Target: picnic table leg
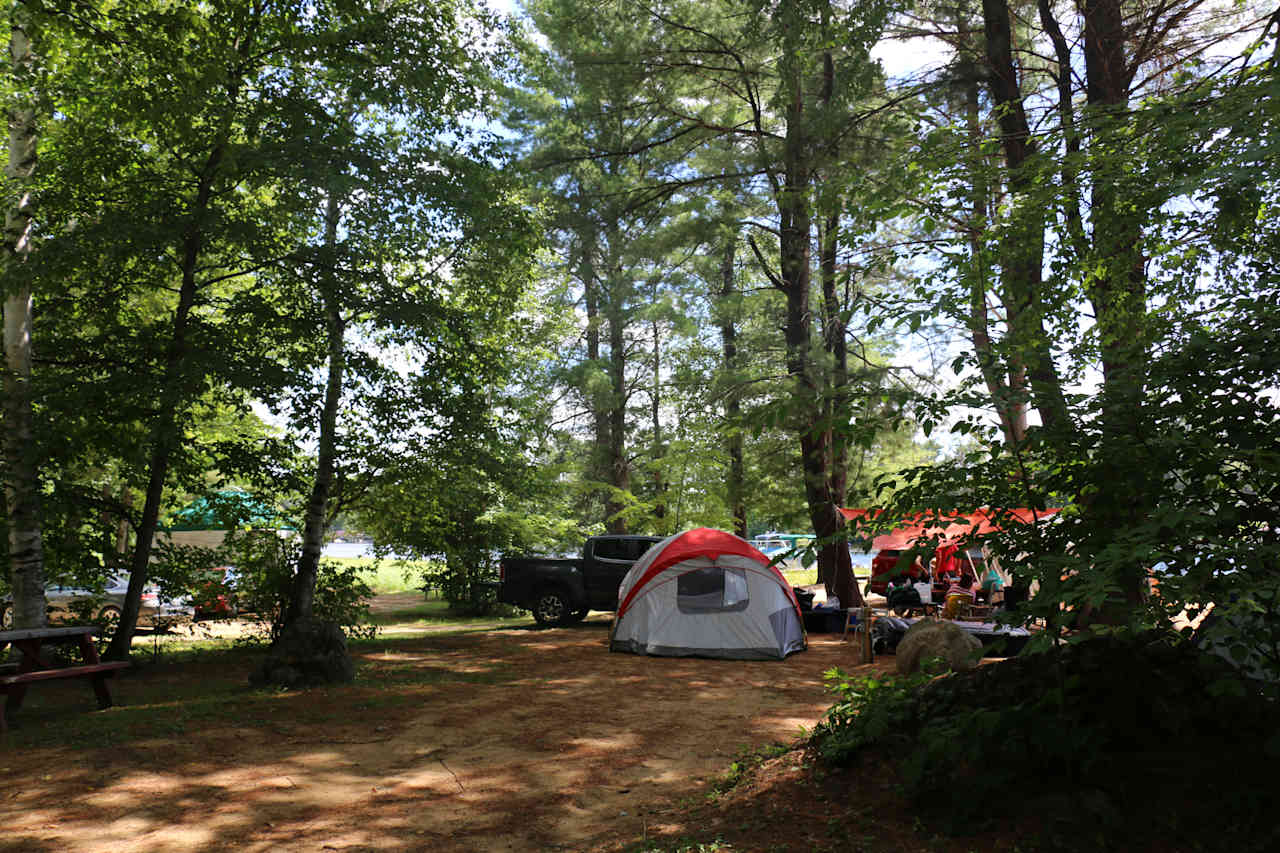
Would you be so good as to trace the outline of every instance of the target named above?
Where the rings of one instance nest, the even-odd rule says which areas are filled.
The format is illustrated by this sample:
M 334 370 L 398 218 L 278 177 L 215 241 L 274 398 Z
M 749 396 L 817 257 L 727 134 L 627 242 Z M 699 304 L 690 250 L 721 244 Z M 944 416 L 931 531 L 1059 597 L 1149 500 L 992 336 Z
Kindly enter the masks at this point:
M 6 692 L 7 694 L 3 713 L 0 717 L 5 717 L 7 726 L 7 717 L 17 712 L 21 707 L 27 689 L 27 685 L 23 684 L 8 685 Z
M 99 709 L 105 709 L 112 706 L 112 698 L 106 682 L 106 674 L 101 673 L 90 676 L 98 702 Z
M 91 676 L 92 685 L 98 701 L 99 709 L 105 709 L 112 706 L 112 699 L 106 681 L 108 673 L 98 673 Z M 79 643 L 83 659 L 86 664 L 97 664 L 101 661 L 92 635 L 86 634 L 80 638 Z
M 19 673 L 28 672 L 46 666 L 40 656 L 41 642 L 38 638 L 13 642 L 13 646 L 21 651 L 21 658 L 18 669 Z M 4 713 L 5 717 L 16 712 L 21 708 L 27 689 L 27 684 L 14 684 L 7 687 Z

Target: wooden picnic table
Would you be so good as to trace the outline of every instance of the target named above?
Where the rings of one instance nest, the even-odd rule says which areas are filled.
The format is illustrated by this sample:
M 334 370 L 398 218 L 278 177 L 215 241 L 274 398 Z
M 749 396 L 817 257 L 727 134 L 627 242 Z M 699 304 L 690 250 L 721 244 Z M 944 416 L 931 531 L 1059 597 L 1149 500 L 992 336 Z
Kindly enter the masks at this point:
M 16 670 L 0 673 L 0 693 L 6 694 L 4 713 L 0 713 L 0 731 L 7 730 L 7 717 L 20 709 L 29 684 L 38 681 L 85 677 L 91 681 L 100 708 L 111 707 L 112 701 L 106 679 L 119 670 L 128 667 L 128 662 L 101 662 L 93 639 L 98 630 L 97 626 L 88 625 L 0 631 L 0 651 L 8 644 L 21 653 Z M 84 663 L 80 665 L 57 667 L 51 664 L 44 653 L 45 646 L 78 643 Z

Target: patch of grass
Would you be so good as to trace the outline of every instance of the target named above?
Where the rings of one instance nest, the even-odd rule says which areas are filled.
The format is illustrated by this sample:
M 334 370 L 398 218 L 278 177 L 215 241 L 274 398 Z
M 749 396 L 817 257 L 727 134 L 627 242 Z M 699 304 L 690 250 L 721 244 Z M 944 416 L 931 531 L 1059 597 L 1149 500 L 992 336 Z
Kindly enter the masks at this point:
M 420 688 L 463 683 L 496 684 L 520 678 L 517 667 L 503 663 L 477 670 L 456 671 L 434 659 L 431 652 L 405 644 L 393 660 L 379 661 L 376 654 L 357 654 L 356 682 L 296 691 L 250 687 L 246 679 L 261 651 L 234 647 L 200 649 L 184 656 L 179 664 L 169 657 L 154 665 L 143 665 L 112 686 L 115 695 L 128 701 L 101 713 L 84 713 L 92 695 L 80 683 L 62 689 L 31 691 L 8 736 L 9 748 L 64 746 L 95 747 L 129 744 L 159 738 L 180 738 L 187 734 L 216 728 L 281 730 L 304 735 L 308 727 L 352 719 L 354 713 L 372 708 L 395 709 L 417 704 Z M 394 649 L 396 644 L 380 643 L 379 650 Z
M 460 616 L 451 612 L 447 601 L 436 599 L 424 599 L 402 608 L 388 612 L 373 614 L 371 623 L 378 626 L 427 627 L 436 627 L 444 625 L 455 625 L 459 627 L 500 624 L 512 626 L 530 624 L 533 620 L 526 614 L 515 616 L 492 615 L 480 616 Z
M 782 574 L 789 584 L 793 586 L 805 586 L 812 585 L 817 583 L 817 568 L 783 571 Z
M 434 565 L 429 561 L 407 560 L 388 558 L 381 559 L 369 558 L 326 558 L 326 561 L 358 569 L 364 576 L 366 581 L 376 594 L 413 591 L 420 589 L 423 583 L 423 575 Z
M 791 586 L 809 586 L 817 583 L 817 566 L 809 569 L 790 570 L 781 572 Z M 853 570 L 855 579 L 861 584 L 870 576 L 871 567 L 854 565 Z
M 92 705 L 92 693 L 80 680 L 62 685 L 43 685 L 29 694 L 7 737 L 0 741 L 0 749 L 67 746 L 77 748 L 140 744 L 150 740 L 182 740 L 184 736 L 209 729 L 260 730 L 305 738 L 308 726 L 358 719 L 361 712 L 375 708 L 392 713 L 408 713 L 419 704 L 422 691 L 449 684 L 499 684 L 520 678 L 519 666 L 508 661 L 520 658 L 519 643 L 502 647 L 501 663 L 457 672 L 424 645 L 421 634 L 348 641 L 357 664 L 355 683 L 290 692 L 269 688 L 251 688 L 246 680 L 263 653 L 263 647 L 246 645 L 243 639 L 168 636 L 154 652 L 150 640 L 140 640 L 133 653 L 134 667 L 114 680 L 111 688 L 118 705 L 101 713 L 86 713 Z M 414 605 L 409 614 L 384 614 L 381 625 L 468 631 L 486 630 L 498 623 L 524 624 L 530 619 L 463 618 L 448 614 L 446 601 L 426 600 Z

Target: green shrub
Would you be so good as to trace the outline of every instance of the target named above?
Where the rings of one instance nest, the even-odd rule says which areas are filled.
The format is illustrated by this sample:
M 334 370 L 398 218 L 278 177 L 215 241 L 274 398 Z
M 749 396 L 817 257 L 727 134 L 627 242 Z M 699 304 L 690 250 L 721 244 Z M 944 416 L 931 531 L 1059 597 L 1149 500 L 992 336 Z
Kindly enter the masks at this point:
M 844 766 L 869 753 L 890 761 L 906 795 L 923 817 L 946 831 L 976 830 L 1013 809 L 991 807 L 1015 793 L 1019 811 L 1050 815 L 1044 826 L 1049 847 L 1070 836 L 1077 844 L 1100 850 L 1150 830 L 1173 833 L 1228 832 L 1213 818 L 1228 811 L 1236 816 L 1230 828 L 1232 849 L 1269 850 L 1277 827 L 1267 821 L 1268 768 L 1280 754 L 1280 736 L 1275 735 L 1275 705 L 1261 685 L 1245 681 L 1226 663 L 1166 634 L 1097 637 L 940 678 L 851 678 L 836 669 L 826 674 L 838 699 L 813 734 L 812 745 L 822 760 Z M 1205 850 L 1225 839 L 1204 837 Z M 1058 825 L 1056 815 L 1070 816 L 1071 826 Z
M 237 572 L 237 604 L 242 613 L 251 613 L 265 638 L 274 641 L 283 629 L 295 572 L 301 552 L 301 541 L 281 537 L 273 530 L 235 531 L 227 537 L 222 549 Z M 362 576 L 362 567 L 321 559 L 318 570 L 313 608 L 316 618 L 337 623 L 349 637 L 372 638 L 378 629 L 370 623 L 368 602 L 374 593 Z
M 823 673 L 828 689 L 839 697 L 816 727 L 812 739 L 821 757 L 829 763 L 837 765 L 850 764 L 868 745 L 896 749 L 909 745 L 910 734 L 914 727 L 916 690 L 932 676 L 923 673 L 902 677 L 850 676 L 837 667 Z
M 512 615 L 513 609 L 497 601 L 498 569 L 489 556 L 472 553 L 459 555 L 451 554 L 445 562 L 432 562 L 423 574 L 424 584 L 429 588 L 439 590 L 443 598 L 449 602 L 451 612 L 463 616 Z

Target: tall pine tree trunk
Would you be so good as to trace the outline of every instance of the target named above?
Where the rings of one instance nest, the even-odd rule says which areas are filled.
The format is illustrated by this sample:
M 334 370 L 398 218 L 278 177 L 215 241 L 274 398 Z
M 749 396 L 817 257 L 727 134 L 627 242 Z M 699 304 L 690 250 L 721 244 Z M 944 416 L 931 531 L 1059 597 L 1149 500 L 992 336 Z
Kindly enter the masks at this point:
M 30 182 L 36 166 L 38 133 L 34 106 L 18 102 L 9 110 L 9 147 L 6 174 L 17 197 L 9 199 L 5 213 L 2 279 L 4 286 L 4 335 L 5 357 L 4 445 L 7 473 L 5 484 L 7 511 L 10 585 L 12 591 L 15 627 L 32 628 L 47 625 L 42 532 L 39 508 L 39 488 L 30 391 L 33 301 L 31 290 L 20 267 L 31 249 L 32 205 Z M 12 10 L 10 50 L 18 91 L 34 92 L 31 79 L 34 63 L 30 17 L 25 4 L 17 3 Z
M 837 271 L 840 218 L 837 199 L 833 201 L 824 219 L 820 244 L 820 273 L 823 298 L 824 348 L 830 363 L 830 374 L 826 399 L 827 418 L 830 425 L 831 458 L 829 484 L 832 500 L 840 507 L 846 502 L 848 473 L 847 435 L 838 425 L 846 422 L 851 401 L 846 332 L 841 302 L 838 291 Z
M 1110 486 L 1091 498 L 1090 505 L 1103 529 L 1127 529 L 1142 522 L 1150 507 L 1141 497 L 1152 493 L 1146 480 L 1160 474 L 1143 464 L 1137 449 L 1145 432 L 1144 398 L 1148 360 L 1145 257 L 1141 246 L 1144 214 L 1125 194 L 1125 150 L 1129 142 L 1125 118 L 1133 72 L 1126 57 L 1124 11 L 1119 0 L 1087 0 L 1084 9 L 1084 44 L 1087 115 L 1091 132 L 1090 216 L 1093 227 L 1092 274 L 1084 283 L 1096 316 L 1103 372 L 1099 479 Z M 1129 608 L 1140 604 L 1145 588 L 1145 570 L 1136 563 L 1121 570 L 1117 578 Z
M 803 86 L 794 56 L 783 64 L 787 98 L 785 137 L 783 143 L 783 183 L 775 197 L 778 209 L 781 286 L 786 298 L 785 343 L 801 448 L 804 485 L 811 522 L 817 537 L 827 543 L 819 547 L 819 575 L 831 579 L 828 591 L 836 595 L 844 606 L 857 606 L 862 600 L 853 579 L 848 545 L 839 540 L 845 521 L 830 491 L 831 434 L 823 417 L 822 395 L 816 377 L 811 353 L 812 311 L 810 303 L 812 223 L 810 194 L 812 186 L 812 141 L 806 126 Z
M 1042 288 L 1045 214 L 1039 201 L 1028 196 L 1034 187 L 1030 162 L 1035 152 L 1013 55 L 1013 37 L 1008 0 L 982 0 L 986 54 L 989 67 L 988 83 L 999 125 L 1001 142 L 1007 165 L 1011 213 L 1000 238 L 998 251 L 1001 270 L 1001 289 L 1013 351 L 1020 353 L 1037 410 L 1047 431 L 1065 434 L 1072 428 L 1060 378 L 1057 373 L 1045 328 Z M 1011 386 L 1022 381 L 1023 364 L 1010 365 L 1009 375 Z M 1016 399 L 1017 388 L 1012 387 L 1009 399 Z
M 991 277 L 983 245 L 988 233 L 991 191 L 987 168 L 987 156 L 982 152 L 981 104 L 976 65 L 972 57 L 972 51 L 966 50 L 964 72 L 966 125 L 968 134 L 970 165 L 969 203 L 970 207 L 969 234 L 970 262 L 965 274 L 969 298 L 969 311 L 966 320 L 977 363 L 1000 424 L 1005 443 L 1011 447 L 1019 446 L 1026 437 L 1027 413 L 1022 384 L 1014 391 L 1009 378 L 1025 381 L 1025 370 L 1016 349 L 1002 358 L 996 351 L 991 338 L 988 294 L 991 288 Z M 957 28 L 964 26 L 964 20 L 957 20 Z
M 609 468 L 611 489 L 606 502 L 607 528 L 610 533 L 623 534 L 628 533 L 628 524 L 625 512 L 627 505 L 624 497 L 630 490 L 630 463 L 626 454 L 626 414 L 627 404 L 625 326 L 618 281 L 615 272 L 611 277 L 610 298 L 608 307 L 610 403 L 608 411 L 608 447 L 607 460 Z
M 625 307 L 627 284 L 620 257 L 623 238 L 617 220 L 607 223 L 605 235 L 607 248 L 605 267 L 605 286 L 602 292 L 604 298 L 601 312 L 608 331 L 608 394 L 601 397 L 605 405 L 604 420 L 607 426 L 604 462 L 610 488 L 605 500 L 606 528 L 610 533 L 625 534 L 630 532 L 626 512 L 631 484 L 631 466 L 628 458 L 626 437 L 628 400 L 626 334 L 627 317 Z
M 659 322 L 655 318 L 651 324 L 653 339 L 651 418 L 653 438 L 652 445 L 652 475 L 654 494 L 654 515 L 657 530 L 661 535 L 668 532 L 665 527 L 667 486 L 662 467 L 665 455 L 665 449 L 662 439 L 662 427 L 660 417 L 661 393 L 661 343 Z
M 601 364 L 601 342 L 600 281 L 595 269 L 596 243 L 593 232 L 583 236 L 582 255 L 579 261 L 579 276 L 584 288 L 584 304 L 587 322 L 586 336 L 587 358 L 593 370 Z M 587 390 L 587 403 L 590 408 L 593 432 L 593 441 L 589 461 L 588 478 L 596 483 L 607 483 L 610 478 L 609 467 L 606 459 L 609 445 L 609 426 L 607 397 L 590 386 Z M 605 520 L 608 512 L 603 509 L 608 503 L 607 490 L 600 489 L 599 498 Z
M 735 534 L 747 538 L 745 495 L 744 443 L 741 428 L 741 402 L 737 372 L 738 362 L 736 327 L 733 315 L 726 307 L 736 292 L 735 259 L 737 240 L 737 233 L 731 233 L 726 240 L 721 263 L 721 312 L 720 322 L 724 368 L 729 378 L 730 386 L 726 396 L 726 419 L 728 430 L 726 449 L 729 460 L 726 488 L 728 504 L 732 515 Z

